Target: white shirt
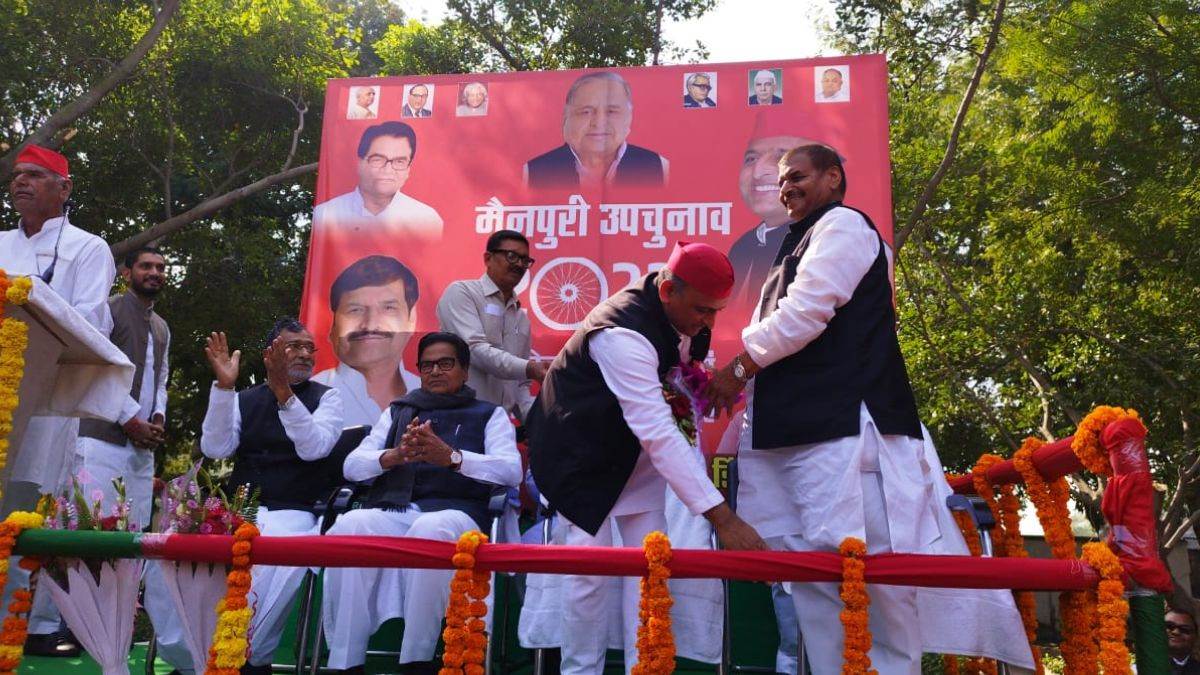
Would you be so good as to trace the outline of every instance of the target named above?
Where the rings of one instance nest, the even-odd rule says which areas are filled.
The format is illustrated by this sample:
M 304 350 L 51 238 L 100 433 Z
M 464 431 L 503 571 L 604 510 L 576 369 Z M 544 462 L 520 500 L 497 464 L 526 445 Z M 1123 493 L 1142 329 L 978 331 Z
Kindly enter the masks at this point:
M 435 209 L 397 190 L 392 200 L 379 214 L 373 214 L 367 209 L 361 192 L 356 189 L 317 205 L 314 210 L 313 223 L 315 228 L 332 229 L 347 231 L 386 229 L 390 233 L 434 241 L 441 240 L 444 222 Z
M 287 436 L 294 443 L 297 455 L 304 461 L 313 461 L 328 456 L 342 432 L 342 401 L 337 389 L 329 389 L 322 396 L 315 411 L 311 414 L 298 398 L 293 397 L 286 406 L 280 409 L 278 415 Z M 206 457 L 217 459 L 231 456 L 240 444 L 241 419 L 236 391 L 219 388 L 214 381 L 210 391 L 210 400 L 202 426 L 201 451 Z
M 345 426 L 371 426 L 377 421 L 383 409 L 368 393 L 365 377 L 358 371 L 342 362 L 337 367 L 322 371 L 313 377 L 312 381 L 331 387 L 339 391 L 344 408 L 343 422 Z M 400 367 L 398 371 L 407 390 L 411 391 L 421 387 L 420 377 Z
M 55 267 L 54 275 L 49 285 L 103 335 L 110 335 L 112 327 L 111 314 L 107 303 L 116 273 L 115 263 L 108 245 L 99 237 L 72 225 L 63 216 L 46 220 L 38 234 L 27 237 L 22 227 L 0 233 L 0 267 L 9 275 L 39 275 L 53 263 Z M 58 251 L 57 262 L 54 262 L 56 241 Z
M 844 536 L 864 536 L 862 472 L 879 472 L 889 518 L 892 549 L 898 552 L 921 552 L 924 546 L 939 536 L 932 482 L 938 479 L 925 456 L 922 440 L 879 433 L 865 405 L 861 403 L 858 435 L 787 448 L 757 449 L 752 447 L 755 395 L 751 382 L 739 453 L 739 512 L 764 538 L 798 534 L 815 550 L 835 550 Z M 796 276 L 776 309 L 767 317 L 758 318 L 743 331 L 743 344 L 753 360 L 764 367 L 804 348 L 823 332 L 838 308 L 847 303 L 879 253 L 880 238 L 859 213 L 840 207 L 830 210 L 815 223 L 809 249 L 798 264 Z
M 847 208 L 835 207 L 822 216 L 814 226 L 808 250 L 798 264 L 795 278 L 773 312 L 768 317 L 760 317 L 756 308 L 752 323 L 742 331 L 742 338 L 746 351 L 757 365 L 764 368 L 804 348 L 822 333 L 838 308 L 846 303 L 879 254 L 880 238 L 859 213 Z
M 468 384 L 475 390 L 478 398 L 496 404 L 508 411 L 517 410 L 523 419 L 533 400 L 525 370 L 531 353 L 531 326 L 527 314 L 514 294 L 506 303 L 500 290 L 485 273 L 480 279 L 455 281 L 448 286 L 439 300 L 436 308 L 440 329 L 458 335 L 468 343 L 471 355 Z
M 158 388 L 154 384 L 155 377 L 154 366 L 154 345 L 152 332 L 148 334 L 147 347 L 144 361 L 142 381 L 138 399 L 128 397 L 118 418 L 118 423 L 124 424 L 134 417 L 148 421 L 153 413 L 161 413 L 165 417 L 167 402 L 167 380 L 168 370 L 169 336 L 158 375 Z
M 645 337 L 627 328 L 613 327 L 594 332 L 589 338 L 589 353 L 598 365 L 605 383 L 617 398 L 626 423 L 640 442 L 643 450 L 631 475 L 609 516 L 625 515 L 663 509 L 668 484 L 692 514 L 698 515 L 724 502 L 723 498 L 694 456 L 694 451 L 678 428 L 663 394 L 663 386 L 657 375 L 658 357 L 654 348 Z M 690 341 L 685 335 L 680 344 L 681 355 L 686 358 Z
M 462 462 L 458 472 L 464 476 L 481 482 L 516 488 L 521 479 L 521 462 L 515 439 L 515 429 L 506 412 L 497 406 L 485 427 L 484 453 L 461 451 Z M 359 482 L 373 478 L 385 472 L 379 459 L 388 449 L 385 444 L 392 425 L 391 407 L 382 412 L 371 432 L 356 449 L 347 456 L 343 466 L 344 475 L 347 480 Z

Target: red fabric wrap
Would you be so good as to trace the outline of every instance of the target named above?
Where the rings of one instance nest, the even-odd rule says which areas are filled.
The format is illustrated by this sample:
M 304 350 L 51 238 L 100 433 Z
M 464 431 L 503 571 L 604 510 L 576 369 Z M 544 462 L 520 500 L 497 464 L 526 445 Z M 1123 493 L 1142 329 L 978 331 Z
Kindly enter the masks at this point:
M 933 587 L 1038 590 L 1077 590 L 1094 587 L 1099 578 L 1093 569 L 1079 561 L 900 554 L 867 555 L 865 579 L 869 583 Z M 255 564 L 332 567 L 369 567 L 450 568 L 455 543 L 402 537 L 332 536 L 256 537 L 251 554 Z M 841 557 L 833 553 L 743 552 L 674 549 L 670 566 L 672 578 L 723 578 L 760 581 L 840 581 Z M 497 544 L 485 544 L 478 549 L 477 564 L 481 569 L 512 572 L 563 573 L 614 576 L 643 576 L 647 569 L 643 551 L 639 548 L 598 548 Z M 147 557 L 208 562 L 228 562 L 231 556 L 232 536 L 171 535 L 143 538 L 143 552 Z
M 1101 504 L 1101 509 L 1110 527 L 1106 541 L 1118 555 L 1126 572 L 1141 586 L 1163 592 L 1170 592 L 1173 586 L 1168 572 L 1158 555 L 1154 495 L 1148 461 L 1144 448 L 1145 428 L 1139 420 L 1126 418 L 1110 424 L 1102 432 L 1101 441 L 1108 450 L 1115 475 L 1109 479 Z
M 55 173 L 64 178 L 69 178 L 68 162 L 65 156 L 52 150 L 30 143 L 19 152 L 15 163 L 28 163 L 40 166 Z
M 1034 452 L 1032 460 L 1034 465 L 1048 482 L 1063 476 L 1080 471 L 1084 467 L 1071 450 L 1072 436 L 1045 445 Z M 991 466 L 987 472 L 987 476 L 992 485 L 1015 484 L 1023 484 L 1024 481 L 1010 459 Z M 966 475 L 950 480 L 949 484 L 957 494 L 976 494 L 971 475 Z

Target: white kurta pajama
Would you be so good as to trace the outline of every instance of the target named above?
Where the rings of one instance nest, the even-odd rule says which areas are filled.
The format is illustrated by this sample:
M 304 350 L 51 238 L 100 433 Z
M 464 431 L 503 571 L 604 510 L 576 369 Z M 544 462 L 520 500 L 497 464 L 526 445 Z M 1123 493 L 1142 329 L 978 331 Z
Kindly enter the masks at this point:
M 50 286 L 104 336 L 110 335 L 112 326 L 111 314 L 107 303 L 116 273 L 115 263 L 107 244 L 99 237 L 72 225 L 63 217 L 48 219 L 37 234 L 27 237 L 22 227 L 0 233 L 0 267 L 9 275 L 40 275 L 53 264 L 54 271 Z M 71 473 L 70 461 L 74 456 L 78 422 L 76 418 L 37 416 L 30 419 L 21 446 L 37 451 L 9 453 L 8 480 L 15 482 L 35 483 L 45 492 L 54 492 Z M 33 503 L 13 505 L 9 510 L 32 508 Z M 36 501 L 36 492 L 30 495 Z
M 668 484 L 694 517 L 725 501 L 694 456 L 694 451 L 677 427 L 669 406 L 663 397 L 662 384 L 657 375 L 658 356 L 650 342 L 634 331 L 616 326 L 597 331 L 589 339 L 589 352 L 598 366 L 606 385 L 616 396 L 626 423 L 642 445 L 633 471 L 611 511 L 595 537 L 564 518 L 563 544 L 577 546 L 639 546 L 646 535 L 655 530 L 667 530 L 665 511 Z M 613 642 L 607 631 L 612 581 L 605 577 L 567 575 L 563 581 L 562 661 L 561 672 L 565 675 L 603 673 L 606 648 Z M 625 653 L 625 668 L 628 673 L 637 661 L 636 638 L 639 598 L 639 580 L 635 578 L 620 579 L 621 640 Z M 681 357 L 687 360 L 690 341 L 685 335 L 680 344 Z
M 119 477 L 124 478 L 127 496 L 132 508 L 131 517 L 138 530 L 149 526 L 151 513 L 155 454 L 153 449 L 136 448 L 128 439 L 121 446 L 95 438 L 82 436 L 76 442 L 75 471 L 89 493 L 93 488 L 103 491 L 105 508 L 109 510 L 117 502 L 113 480 Z M 166 416 L 169 341 L 157 374 L 154 368 L 154 343 L 152 335 L 147 341 L 139 399 L 128 397 L 117 422 L 122 425 L 135 417 L 149 422 L 156 412 Z
M 752 447 L 754 392 L 750 385 L 738 458 L 739 472 L 738 511 L 775 550 L 836 551 L 842 539 L 852 536 L 866 541 L 869 553 L 967 553 L 943 503 L 949 489 L 931 444 L 903 435 L 880 435 L 864 403 L 860 409 L 859 435 L 787 448 L 759 449 Z M 810 244 L 783 299 L 768 317 L 755 316 L 742 335 L 744 346 L 754 362 L 764 368 L 800 350 L 821 335 L 839 307 L 847 303 L 879 253 L 880 239 L 859 213 L 836 207 L 814 223 Z M 988 592 L 959 592 L 950 600 L 924 603 L 918 588 L 869 585 L 873 666 L 881 673 L 919 673 L 927 621 L 960 628 L 936 636 L 939 651 L 979 654 L 982 643 L 1000 651 L 984 652 L 1031 668 L 1032 661 L 1012 596 Z M 790 584 L 810 663 L 817 675 L 841 672 L 844 635 L 837 615 L 842 606 L 835 583 Z M 980 638 L 975 629 L 990 631 L 1000 639 Z M 926 611 L 937 608 L 941 616 L 926 616 Z
M 248 600 L 255 609 L 250 628 L 251 641 L 248 662 L 255 665 L 269 664 L 280 639 L 292 603 L 307 568 L 255 565 L 252 571 L 252 586 Z M 297 398 L 279 412 L 279 419 L 298 456 L 306 462 L 327 457 L 342 432 L 343 406 L 338 390 L 331 388 L 323 393 L 317 407 L 311 414 Z M 219 459 L 232 456 L 240 443 L 241 415 L 236 391 L 220 389 L 214 384 L 211 389 L 208 409 L 202 426 L 201 449 L 207 458 Z M 309 511 L 260 507 L 257 513 L 257 525 L 261 533 L 268 536 L 291 536 L 317 534 L 319 530 L 316 517 Z M 176 626 L 165 631 L 182 639 L 182 633 Z M 186 645 L 176 653 L 187 655 Z M 177 665 L 190 663 L 186 657 Z
M 330 650 L 327 667 L 342 669 L 364 664 L 369 638 L 387 619 L 403 617 L 405 621 L 399 663 L 427 661 L 433 658 L 445 613 L 453 570 L 383 568 L 328 568 L 324 576 L 322 621 Z M 340 516 L 328 534 L 414 537 L 454 542 L 464 533 L 480 526 L 463 511 L 452 509 L 423 513 L 415 503 L 403 511 L 369 508 L 353 510 Z M 484 453 L 463 452 L 459 474 L 486 484 L 516 487 L 521 480 L 521 464 L 513 426 L 504 410 L 497 407 L 485 427 Z M 379 458 L 387 451 L 386 440 L 392 425 L 391 408 L 384 409 L 368 437 L 345 459 L 344 474 L 348 481 L 362 482 L 384 474 Z

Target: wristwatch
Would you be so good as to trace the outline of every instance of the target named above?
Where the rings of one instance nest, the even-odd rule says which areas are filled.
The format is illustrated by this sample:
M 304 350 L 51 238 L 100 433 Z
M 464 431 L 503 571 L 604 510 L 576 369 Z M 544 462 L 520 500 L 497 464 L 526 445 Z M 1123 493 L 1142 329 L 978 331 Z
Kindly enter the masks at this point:
M 450 462 L 449 469 L 457 472 L 461 466 L 463 457 L 461 451 L 453 448 L 450 453 Z
M 734 358 L 732 372 L 735 378 L 744 383 L 747 382 L 748 378 L 745 367 L 742 362 L 741 362 L 740 355 Z

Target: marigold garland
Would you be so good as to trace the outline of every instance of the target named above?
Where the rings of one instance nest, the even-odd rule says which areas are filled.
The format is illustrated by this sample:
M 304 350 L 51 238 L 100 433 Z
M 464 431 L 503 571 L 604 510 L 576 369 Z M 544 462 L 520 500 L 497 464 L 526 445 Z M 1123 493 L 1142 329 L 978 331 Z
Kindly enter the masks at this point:
M 0 307 L 0 471 L 4 468 L 7 462 L 8 438 L 12 430 L 14 415 L 19 402 L 18 392 L 24 373 L 24 352 L 28 343 L 28 328 L 24 322 L 11 317 L 4 318 Z M 29 277 L 21 277 L 10 284 L 6 275 L 0 269 L 0 288 L 4 292 L 3 297 L 13 304 L 22 304 L 28 299 Z
M 1082 559 L 1099 572 L 1101 579 L 1098 586 L 1096 615 L 1098 623 L 1099 659 L 1105 675 L 1124 675 L 1131 672 L 1129 652 L 1125 642 L 1129 605 L 1124 596 L 1125 587 L 1123 579 L 1124 571 L 1116 554 L 1104 543 L 1095 542 L 1084 545 Z
M 636 642 L 638 659 L 632 670 L 632 675 L 666 675 L 674 671 L 676 650 L 673 635 L 670 612 L 673 602 L 668 585 L 670 574 L 669 563 L 672 556 L 670 541 L 664 533 L 655 531 L 648 534 L 643 541 L 644 554 L 647 561 L 647 575 L 640 580 L 639 623 Z
M 32 591 L 28 588 L 18 588 L 14 592 L 8 608 L 9 613 L 3 623 L 3 628 L 0 632 L 0 675 L 11 675 L 16 672 L 20 665 L 28 628 L 28 615 L 32 608 Z M 8 582 L 9 560 L 17 537 L 23 530 L 40 528 L 44 522 L 42 516 L 36 513 L 17 511 L 9 515 L 0 525 L 0 589 Z M 26 556 L 21 559 L 19 566 L 30 572 L 31 576 L 40 568 L 40 562 L 37 558 Z
M 842 557 L 842 577 L 840 594 L 844 607 L 839 616 L 844 630 L 843 675 L 878 674 L 871 666 L 869 652 L 872 641 L 869 625 L 869 596 L 866 589 L 864 560 L 867 550 L 863 541 L 853 537 L 846 537 L 839 546 L 839 553 Z
M 204 675 L 239 675 L 241 667 L 245 664 L 249 648 L 248 633 L 253 611 L 247 600 L 251 584 L 251 551 L 253 539 L 259 535 L 259 530 L 253 523 L 243 522 L 234 533 L 234 542 L 232 548 L 233 563 L 227 577 L 227 591 L 225 597 L 218 602 L 216 609 L 218 617 Z
M 1081 422 L 1074 435 L 1071 446 L 1073 452 L 1088 471 L 1101 476 L 1112 476 L 1112 469 L 1108 452 L 1101 442 L 1101 433 L 1111 423 L 1124 419 L 1132 419 L 1140 422 L 1140 417 L 1136 410 L 1110 406 L 1097 406 Z
M 443 632 L 444 650 L 442 667 L 439 675 L 483 675 L 487 644 L 485 617 L 487 613 L 486 599 L 490 593 L 490 572 L 475 569 L 477 548 L 488 541 L 488 537 L 477 530 L 465 532 L 458 540 L 452 562 L 456 569 L 450 584 L 450 594 L 446 612 L 446 626 Z

